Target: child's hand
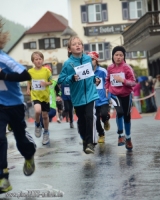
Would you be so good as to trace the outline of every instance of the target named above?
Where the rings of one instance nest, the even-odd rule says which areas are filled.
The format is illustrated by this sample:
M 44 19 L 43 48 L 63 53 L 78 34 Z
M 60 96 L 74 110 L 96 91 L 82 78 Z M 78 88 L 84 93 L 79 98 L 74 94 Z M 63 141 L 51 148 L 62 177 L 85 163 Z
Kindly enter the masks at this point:
M 59 96 L 57 96 L 56 99 L 56 101 L 61 101 L 63 99 Z
M 108 89 L 106 89 L 106 97 L 108 97 Z
M 96 80 L 96 85 L 97 87 L 100 83 L 102 81 L 98 78 L 94 79 Z
M 30 90 L 27 90 L 26 94 L 27 92 L 27 95 L 30 95 Z
M 79 76 L 75 74 L 74 76 L 74 80 L 77 81 L 79 80 Z
M 124 80 L 121 76 L 117 75 L 113 75 L 113 77 L 116 81 L 121 82 L 122 82 L 123 84 Z
M 45 81 L 41 81 L 40 83 L 42 87 L 43 85 L 43 87 L 47 86 L 47 83 Z

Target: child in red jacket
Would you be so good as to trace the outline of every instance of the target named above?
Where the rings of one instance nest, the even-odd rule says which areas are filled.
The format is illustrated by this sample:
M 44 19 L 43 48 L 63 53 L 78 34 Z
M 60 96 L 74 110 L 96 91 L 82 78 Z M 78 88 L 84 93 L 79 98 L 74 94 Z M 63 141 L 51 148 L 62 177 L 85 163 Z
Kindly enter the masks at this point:
M 131 133 L 130 131 L 131 127 L 131 123 L 130 121 L 131 117 L 130 112 L 132 104 L 132 95 L 131 97 L 132 88 L 135 84 L 135 77 L 132 68 L 128 65 L 126 64 L 125 59 L 125 54 L 126 52 L 123 46 L 117 46 L 113 49 L 112 54 L 112 58 L 113 64 L 110 65 L 107 69 L 108 73 L 106 83 L 106 93 L 110 92 L 108 93 L 111 95 L 111 99 L 117 113 L 116 120 L 118 129 L 117 133 L 119 134 L 118 141 L 118 146 L 126 145 L 126 149 L 131 150 L 133 147 L 131 140 Z M 123 132 L 123 120 L 124 122 L 125 135 Z

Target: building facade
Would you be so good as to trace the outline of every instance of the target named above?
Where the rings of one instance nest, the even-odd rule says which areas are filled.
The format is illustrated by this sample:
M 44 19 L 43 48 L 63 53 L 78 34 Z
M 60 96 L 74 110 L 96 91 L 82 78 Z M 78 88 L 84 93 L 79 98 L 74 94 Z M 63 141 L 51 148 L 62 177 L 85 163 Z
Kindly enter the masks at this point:
M 122 34 L 124 30 L 128 29 L 134 23 L 146 12 L 143 3 L 136 5 L 131 11 L 130 17 L 128 9 L 133 7 L 132 6 L 128 7 L 128 3 L 127 5 L 126 2 L 122 2 L 118 0 L 77 0 L 79 1 L 72 0 L 68 0 L 69 6 L 69 11 L 70 15 L 69 17 L 70 25 L 72 28 L 78 35 L 82 40 L 84 44 L 84 52 L 86 53 L 89 51 L 95 51 L 99 52 L 99 60 L 101 65 L 108 65 L 112 63 L 111 57 L 111 53 L 113 48 L 118 45 L 123 45 L 124 43 Z M 131 51 L 129 50 L 126 55 L 126 59 L 127 63 L 136 66 L 143 68 L 147 68 L 146 52 L 137 50 L 135 51 Z

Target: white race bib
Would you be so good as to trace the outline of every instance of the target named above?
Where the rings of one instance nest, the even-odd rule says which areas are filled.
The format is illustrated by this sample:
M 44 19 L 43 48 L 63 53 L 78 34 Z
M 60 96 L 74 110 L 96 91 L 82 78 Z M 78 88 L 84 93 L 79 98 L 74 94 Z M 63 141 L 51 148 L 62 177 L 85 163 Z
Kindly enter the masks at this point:
M 91 63 L 87 63 L 85 64 L 84 64 L 74 68 L 76 73 L 76 75 L 80 76 L 79 77 L 79 80 L 77 81 L 82 80 L 88 78 L 92 76 L 94 76 L 94 74 Z
M 7 91 L 8 90 L 3 80 L 0 80 L 0 91 Z
M 41 86 L 40 82 L 45 80 L 32 80 L 32 86 L 33 90 L 45 90 L 45 86 Z
M 101 78 L 99 78 L 101 81 L 99 85 L 95 87 L 98 89 L 103 89 L 103 79 Z
M 64 87 L 64 94 L 66 95 L 70 95 L 70 88 L 68 87 Z
M 125 74 L 122 72 L 120 73 L 110 74 L 110 81 L 112 86 L 123 86 L 122 82 L 119 82 L 114 79 L 113 76 L 116 75 L 120 76 L 121 78 L 125 78 Z

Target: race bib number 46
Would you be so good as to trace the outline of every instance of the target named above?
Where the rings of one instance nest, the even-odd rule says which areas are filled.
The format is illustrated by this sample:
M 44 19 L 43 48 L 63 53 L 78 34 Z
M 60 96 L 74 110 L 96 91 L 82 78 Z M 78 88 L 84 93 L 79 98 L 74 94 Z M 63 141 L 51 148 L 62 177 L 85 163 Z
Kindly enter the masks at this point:
M 84 64 L 74 68 L 76 73 L 76 75 L 80 76 L 79 77 L 79 80 L 82 80 L 88 78 L 92 76 L 94 76 L 94 74 L 91 63 L 88 63 Z
M 43 86 L 41 86 L 41 81 L 45 81 L 43 80 L 32 80 L 32 86 L 33 90 L 45 90 L 45 87 Z
M 115 80 L 113 76 L 116 75 L 122 77 L 120 78 L 125 78 L 125 76 L 123 72 L 120 73 L 110 74 L 110 81 L 112 86 L 123 86 L 122 82 L 119 82 Z

